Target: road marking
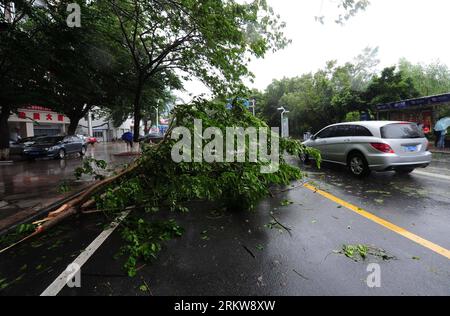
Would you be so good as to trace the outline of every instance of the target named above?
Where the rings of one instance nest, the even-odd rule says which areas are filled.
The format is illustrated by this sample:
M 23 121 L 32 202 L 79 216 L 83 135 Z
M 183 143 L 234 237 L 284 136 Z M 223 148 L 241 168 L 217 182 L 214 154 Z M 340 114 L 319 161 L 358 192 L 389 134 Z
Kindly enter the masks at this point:
M 114 231 L 118 226 L 125 218 L 129 213 L 131 211 L 126 211 L 121 213 L 121 214 L 116 220 L 111 223 L 110 227 L 106 229 L 81 253 L 72 263 L 72 265 L 74 264 L 81 268 L 103 243 Z M 70 276 L 74 275 L 75 271 L 69 271 L 66 269 L 55 279 L 53 283 L 48 286 L 47 289 L 42 292 L 40 296 L 56 296 L 64 287 L 70 280 Z
M 416 171 L 413 172 L 413 176 L 414 174 L 417 175 L 429 177 L 433 177 L 436 178 L 450 181 L 450 176 L 433 173 L 430 173 L 416 170 Z
M 450 250 L 446 249 L 423 238 L 410 232 L 403 228 L 396 225 L 373 214 L 364 210 L 345 201 L 336 197 L 329 193 L 321 190 L 307 183 L 304 186 L 304 187 L 354 212 L 384 227 L 429 249 L 449 259 L 450 259 Z

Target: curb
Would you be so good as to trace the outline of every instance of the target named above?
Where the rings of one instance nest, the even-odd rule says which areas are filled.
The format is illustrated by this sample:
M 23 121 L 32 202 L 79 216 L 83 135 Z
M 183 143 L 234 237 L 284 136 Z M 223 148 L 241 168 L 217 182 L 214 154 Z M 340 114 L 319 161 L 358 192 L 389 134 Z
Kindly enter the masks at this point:
M 445 151 L 431 150 L 430 152 L 433 154 L 439 154 L 450 155 L 450 151 Z
M 12 225 L 1 230 L 0 231 L 0 237 L 5 235 L 11 232 L 19 226 L 23 224 L 26 224 L 34 221 L 45 215 L 58 208 L 64 204 L 71 199 L 72 199 L 80 195 L 86 188 L 83 188 L 73 193 L 68 196 L 49 205 L 39 210 L 34 214 L 28 217 L 17 222 Z

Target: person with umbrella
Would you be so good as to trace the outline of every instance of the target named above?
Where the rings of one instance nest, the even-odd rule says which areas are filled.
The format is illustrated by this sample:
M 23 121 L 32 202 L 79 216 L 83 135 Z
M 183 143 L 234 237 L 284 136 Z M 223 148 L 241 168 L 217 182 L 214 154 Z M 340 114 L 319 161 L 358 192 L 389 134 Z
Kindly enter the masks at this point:
M 435 133 L 438 137 L 437 146 L 437 148 L 441 149 L 445 149 L 445 138 L 447 133 L 447 129 L 450 125 L 450 117 L 445 117 L 443 118 L 442 118 L 435 124 L 434 129 Z
M 132 148 L 133 148 L 133 133 L 129 132 L 125 132 L 122 136 L 121 139 L 126 142 L 127 146 L 127 151 L 129 147 L 131 152 Z

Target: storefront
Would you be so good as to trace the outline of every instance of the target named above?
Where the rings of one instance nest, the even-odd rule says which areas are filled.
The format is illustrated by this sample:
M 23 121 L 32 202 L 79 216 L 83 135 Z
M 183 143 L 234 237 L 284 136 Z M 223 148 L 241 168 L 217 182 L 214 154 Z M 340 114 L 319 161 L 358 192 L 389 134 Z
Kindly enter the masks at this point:
M 376 107 L 377 119 L 380 120 L 405 121 L 417 123 L 422 126 L 425 133 L 432 133 L 434 125 L 444 113 L 450 109 L 450 94 L 439 95 L 419 98 L 377 105 Z
M 70 121 L 65 115 L 57 113 L 48 108 L 37 106 L 31 106 L 18 109 L 17 114 L 14 114 L 8 119 L 10 132 L 15 132 L 16 130 L 21 138 L 46 135 L 49 136 L 54 135 L 65 134 Z

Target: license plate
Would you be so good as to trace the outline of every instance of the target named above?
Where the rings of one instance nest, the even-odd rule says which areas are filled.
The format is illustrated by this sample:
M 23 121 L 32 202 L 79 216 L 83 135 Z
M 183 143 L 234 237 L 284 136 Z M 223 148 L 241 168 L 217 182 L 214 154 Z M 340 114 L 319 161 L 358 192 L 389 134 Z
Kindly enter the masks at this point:
M 417 151 L 417 146 L 404 146 L 405 150 L 405 151 L 409 152 L 413 152 Z

